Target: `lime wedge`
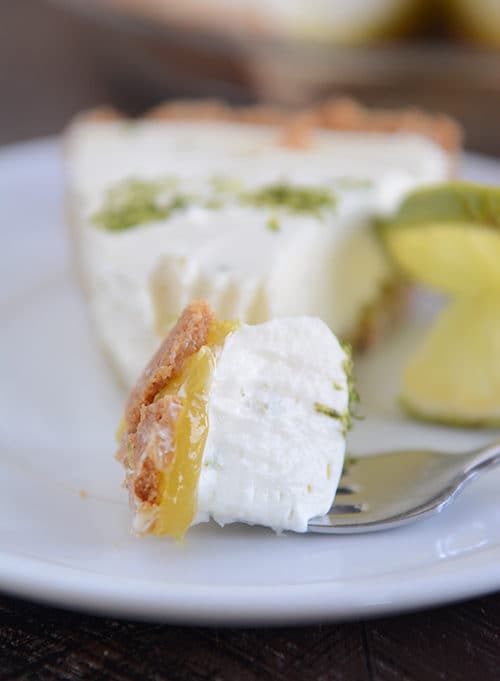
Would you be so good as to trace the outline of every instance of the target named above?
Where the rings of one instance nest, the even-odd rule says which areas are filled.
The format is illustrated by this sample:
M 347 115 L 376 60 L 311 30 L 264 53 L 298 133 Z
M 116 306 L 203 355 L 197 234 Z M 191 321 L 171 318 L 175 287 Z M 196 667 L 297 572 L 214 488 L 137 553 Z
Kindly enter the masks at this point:
M 402 384 L 401 403 L 412 415 L 422 419 L 464 426 L 500 425 L 500 296 L 495 292 L 484 292 L 476 295 L 456 298 L 441 314 L 423 344 L 410 361 L 404 372 Z
M 402 378 L 401 404 L 411 413 L 422 419 L 464 426 L 500 425 L 500 189 L 462 182 L 452 182 L 428 187 L 409 194 L 392 220 L 380 226 L 381 235 L 390 257 L 405 276 L 451 297 L 451 302 L 438 318 L 422 345 L 408 363 Z
M 440 292 L 452 295 L 468 295 L 475 291 L 493 288 L 500 291 L 500 188 L 491 187 L 462 182 L 452 182 L 424 188 L 409 195 L 402 204 L 394 217 L 380 227 L 380 232 L 390 257 L 405 276 Z

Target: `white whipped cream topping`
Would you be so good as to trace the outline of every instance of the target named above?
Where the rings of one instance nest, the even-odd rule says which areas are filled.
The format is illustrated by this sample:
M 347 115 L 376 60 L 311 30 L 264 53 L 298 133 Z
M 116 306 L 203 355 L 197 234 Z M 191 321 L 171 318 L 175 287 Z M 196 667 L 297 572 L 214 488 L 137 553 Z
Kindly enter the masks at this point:
M 327 326 L 316 317 L 282 318 L 253 326 L 244 325 L 229 336 L 218 358 L 209 396 L 209 427 L 198 488 L 198 510 L 195 523 L 206 521 L 211 517 L 221 524 L 239 521 L 269 526 L 276 530 L 306 531 L 308 519 L 328 512 L 333 501 L 343 466 L 345 451 L 345 436 L 341 420 L 318 412 L 314 403 L 320 403 L 343 414 L 347 411 L 349 398 L 344 363 L 347 355 Z
M 272 127 L 222 122 L 119 122 L 77 125 L 70 140 L 70 175 L 78 254 L 93 321 L 101 339 L 125 383 L 132 386 L 169 324 L 189 301 L 199 296 L 208 299 L 219 318 L 237 318 L 249 322 L 261 322 L 271 317 L 305 314 L 321 316 L 339 336 L 351 335 L 365 306 L 375 300 L 391 272 L 370 226 L 372 217 L 392 212 L 407 191 L 422 184 L 443 179 L 448 173 L 448 157 L 439 147 L 416 135 L 317 131 L 308 149 L 295 150 L 278 145 L 279 132 Z M 278 211 L 279 231 L 271 231 L 266 224 L 274 211 L 229 201 L 216 211 L 196 204 L 163 220 L 111 234 L 93 224 L 90 217 L 101 207 L 108 187 L 127 178 L 154 179 L 174 175 L 179 192 L 211 196 L 214 177 L 230 178 L 250 190 L 280 182 L 301 186 L 321 186 L 337 194 L 337 207 L 319 216 Z M 364 186 L 347 186 L 345 178 L 367 180 Z

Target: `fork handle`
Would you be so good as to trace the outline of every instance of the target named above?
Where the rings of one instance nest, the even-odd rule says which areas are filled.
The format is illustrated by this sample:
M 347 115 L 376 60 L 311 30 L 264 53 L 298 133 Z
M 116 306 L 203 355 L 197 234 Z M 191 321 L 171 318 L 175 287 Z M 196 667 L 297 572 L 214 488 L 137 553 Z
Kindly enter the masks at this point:
M 468 476 L 474 476 L 498 465 L 500 465 L 500 440 L 489 444 L 477 450 L 472 454 L 465 467 L 463 472 Z

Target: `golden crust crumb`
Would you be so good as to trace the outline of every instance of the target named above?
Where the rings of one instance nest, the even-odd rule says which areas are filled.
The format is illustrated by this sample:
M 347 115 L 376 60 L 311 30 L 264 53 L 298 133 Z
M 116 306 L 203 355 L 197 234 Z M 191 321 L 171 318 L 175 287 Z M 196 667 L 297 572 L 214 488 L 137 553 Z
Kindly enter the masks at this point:
M 175 426 L 182 404 L 182 400 L 176 396 L 167 395 L 147 406 L 142 406 L 140 421 L 135 433 L 127 433 L 122 440 L 117 456 L 127 470 L 126 485 L 135 494 L 135 502 L 152 506 L 158 505 L 161 500 L 162 475 L 166 474 L 173 464 L 175 459 Z
M 180 373 L 187 358 L 195 353 L 207 342 L 209 327 L 215 317 L 207 301 L 193 301 L 184 311 L 147 366 L 138 382 L 132 390 L 126 403 L 125 416 L 129 432 L 135 432 L 140 419 L 141 408 L 153 402 L 154 398 L 166 385 L 169 379 Z
M 148 119 L 161 120 L 230 120 L 232 117 L 232 109 L 219 100 L 208 100 L 191 101 L 189 100 L 176 100 L 162 104 L 146 112 L 144 117 Z
M 142 118 L 157 120 L 219 120 L 278 126 L 282 129 L 277 142 L 297 148 L 306 147 L 314 129 L 325 129 L 366 132 L 414 132 L 430 139 L 442 147 L 452 156 L 458 155 L 462 142 L 462 130 L 459 124 L 450 117 L 443 114 L 434 114 L 411 108 L 395 110 L 372 109 L 363 106 L 351 98 L 338 97 L 326 100 L 313 107 L 295 111 L 260 105 L 245 107 L 233 107 L 218 100 L 176 100 L 164 103 L 146 112 Z M 116 120 L 124 117 L 111 107 L 101 107 L 78 116 L 75 122 Z
M 283 128 L 282 134 L 279 141 L 283 146 L 299 149 L 304 149 L 309 147 L 314 133 L 319 127 L 320 118 L 317 111 L 313 110 L 311 111 L 303 112 L 291 118 Z
M 462 130 L 458 123 L 448 116 L 441 114 L 430 114 L 417 109 L 394 110 L 370 109 L 363 107 L 354 100 L 346 97 L 328 100 L 319 106 L 320 120 L 320 126 L 330 129 L 373 132 L 412 132 L 426 137 L 441 146 L 452 155 L 459 152 L 462 142 Z
M 125 420 L 126 424 L 116 456 L 126 470 L 126 484 L 135 507 L 140 506 L 142 511 L 152 511 L 161 503 L 162 482 L 173 464 L 175 455 L 175 425 L 184 401 L 178 395 L 168 395 L 158 398 L 159 393 L 164 389 L 170 379 L 181 373 L 187 359 L 198 351 L 208 341 L 208 332 L 215 315 L 206 301 L 194 301 L 184 311 L 144 371 L 128 398 L 125 409 Z
M 235 109 L 233 119 L 237 121 L 251 124 L 264 125 L 275 125 L 279 126 L 284 125 L 288 122 L 290 113 L 276 107 L 261 105 L 257 106 L 239 107 Z
M 98 107 L 80 114 L 76 117 L 76 123 L 97 122 L 106 122 L 119 120 L 126 117 L 119 111 L 113 107 L 105 105 L 105 106 Z
M 134 493 L 136 497 L 140 502 L 152 505 L 158 505 L 161 499 L 160 492 L 160 474 L 153 462 L 150 458 L 146 458 L 143 462 L 140 470 L 135 477 L 133 484 Z

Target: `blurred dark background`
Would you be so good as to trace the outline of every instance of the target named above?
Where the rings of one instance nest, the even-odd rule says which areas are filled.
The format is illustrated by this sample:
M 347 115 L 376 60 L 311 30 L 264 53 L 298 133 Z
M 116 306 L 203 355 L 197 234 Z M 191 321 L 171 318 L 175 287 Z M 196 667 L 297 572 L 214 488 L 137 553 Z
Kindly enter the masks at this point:
M 175 97 L 222 97 L 233 102 L 269 101 L 296 106 L 333 94 L 351 94 L 370 104 L 382 106 L 417 106 L 452 113 L 465 127 L 468 148 L 500 156 L 500 1 L 498 14 L 492 14 L 492 0 L 444 0 L 440 3 L 423 0 L 401 0 L 402 4 L 417 2 L 406 18 L 374 29 L 371 35 L 305 35 L 288 35 L 257 22 L 244 25 L 222 15 L 208 21 L 157 11 L 158 6 L 183 6 L 166 0 L 0 0 L 0 144 L 59 132 L 77 111 L 106 102 L 135 115 L 164 99 Z

